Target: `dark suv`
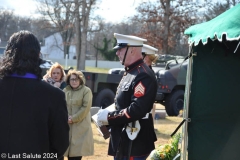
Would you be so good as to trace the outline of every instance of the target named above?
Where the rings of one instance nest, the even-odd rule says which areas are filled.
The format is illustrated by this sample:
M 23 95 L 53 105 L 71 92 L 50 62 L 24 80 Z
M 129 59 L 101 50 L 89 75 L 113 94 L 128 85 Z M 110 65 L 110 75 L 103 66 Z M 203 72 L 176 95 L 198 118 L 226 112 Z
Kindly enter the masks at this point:
M 182 60 L 178 60 L 169 61 L 166 65 L 165 69 L 161 70 L 157 73 L 156 74 L 158 85 L 158 87 L 156 101 L 164 105 L 167 113 L 170 116 L 176 116 L 180 113 L 178 112 L 183 109 L 184 99 L 184 93 L 185 89 L 186 77 L 188 61 L 183 62 L 183 58 Z

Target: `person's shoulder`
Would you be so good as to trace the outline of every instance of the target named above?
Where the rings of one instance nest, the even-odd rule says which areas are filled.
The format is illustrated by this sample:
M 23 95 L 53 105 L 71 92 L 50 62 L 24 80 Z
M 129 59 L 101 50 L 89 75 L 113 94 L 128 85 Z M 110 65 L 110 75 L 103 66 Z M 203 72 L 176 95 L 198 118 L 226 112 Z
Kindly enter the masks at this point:
M 143 63 L 139 65 L 135 68 L 134 69 L 133 71 L 138 74 L 149 74 L 149 72 L 152 72 L 150 68 L 149 69 L 149 65 L 148 67 L 145 63 Z
M 92 90 L 88 87 L 89 86 L 84 85 L 83 86 L 84 90 L 88 92 Z
M 141 78 L 146 77 L 147 77 L 151 79 L 154 78 L 156 79 L 154 72 L 149 68 L 150 67 L 145 64 L 142 64 L 136 69 L 135 74 L 136 72 L 136 77 L 143 77 Z
M 62 91 L 66 93 L 67 92 L 68 92 L 72 90 L 70 86 L 71 85 L 66 85 L 66 86 Z
M 42 79 L 41 81 L 40 79 L 40 84 L 38 84 L 42 87 L 49 88 L 47 87 L 51 86 L 46 80 Z

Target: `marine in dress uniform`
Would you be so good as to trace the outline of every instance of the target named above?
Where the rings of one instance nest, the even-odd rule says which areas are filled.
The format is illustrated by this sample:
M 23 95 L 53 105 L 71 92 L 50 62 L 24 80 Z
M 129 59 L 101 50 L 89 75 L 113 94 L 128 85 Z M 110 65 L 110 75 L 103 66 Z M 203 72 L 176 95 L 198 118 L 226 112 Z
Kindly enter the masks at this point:
M 153 149 L 155 148 L 154 143 L 157 139 L 154 129 L 153 120 L 150 112 L 152 108 L 154 102 L 157 89 L 157 84 L 156 79 L 154 74 L 148 66 L 143 62 L 143 58 L 141 54 L 142 48 L 143 42 L 147 40 L 137 37 L 133 36 L 123 35 L 115 33 L 114 35 L 117 40 L 118 45 L 113 48 L 117 50 L 117 55 L 120 57 L 118 54 L 119 50 L 124 49 L 125 54 L 122 58 L 122 63 L 125 67 L 125 72 L 121 81 L 117 89 L 115 100 L 115 104 L 116 110 L 110 113 L 107 109 L 101 109 L 98 113 L 98 121 L 104 125 L 110 125 L 111 131 L 108 154 L 114 156 L 114 160 L 123 160 L 127 159 L 136 160 L 145 160 Z M 131 136 L 135 134 L 137 136 L 131 140 Z M 130 58 L 131 60 L 132 64 L 128 64 Z M 136 47 L 139 49 L 134 50 Z M 135 54 L 133 55 L 127 55 L 129 54 Z M 136 124 L 136 127 L 133 125 Z

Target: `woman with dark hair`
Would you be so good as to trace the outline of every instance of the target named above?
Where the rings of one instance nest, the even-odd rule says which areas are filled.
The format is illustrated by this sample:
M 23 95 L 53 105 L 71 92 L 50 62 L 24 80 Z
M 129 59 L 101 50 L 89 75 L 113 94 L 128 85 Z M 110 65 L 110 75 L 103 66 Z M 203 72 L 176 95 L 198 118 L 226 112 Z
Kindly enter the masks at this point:
M 93 139 L 93 135 L 91 125 L 91 118 L 90 109 L 92 105 L 92 93 L 90 89 L 86 86 L 85 85 L 85 78 L 82 72 L 73 70 L 70 70 L 67 75 L 66 77 L 66 81 L 67 85 L 64 89 L 65 94 L 67 103 L 67 107 L 69 116 L 68 122 L 70 127 L 70 142 L 69 147 L 65 153 L 64 156 L 68 157 L 69 160 L 81 160 L 82 156 L 88 156 L 93 155 L 94 149 Z
M 1 153 L 6 153 L 8 157 L 1 157 L 7 159 L 17 154 L 19 159 L 23 159 L 27 157 L 31 159 L 37 158 L 44 159 L 56 159 L 63 156 L 69 144 L 69 127 L 67 122 L 68 118 L 66 106 L 65 96 L 63 92 L 49 85 L 41 80 L 41 70 L 39 66 L 39 59 L 40 47 L 39 42 L 35 36 L 29 31 L 19 31 L 11 36 L 8 42 L 4 56 L 2 58 L 2 62 L 0 65 L 0 103 L 1 101 L 0 110 L 0 128 L 2 128 L 0 134 L 0 149 Z
M 56 62 L 56 63 L 52 65 L 50 69 L 47 71 L 46 75 L 43 76 L 43 80 L 55 87 L 57 87 L 61 89 L 64 89 L 66 86 L 66 82 L 64 81 L 65 75 L 64 69 L 63 68 L 60 64 Z
M 36 75 L 37 79 L 41 79 L 41 70 L 39 66 L 39 61 L 40 45 L 37 39 L 31 32 L 25 31 L 19 31 L 21 32 L 14 33 L 10 38 L 6 47 L 6 50 L 2 58 L 1 68 L 0 69 L 0 77 L 3 78 L 1 77 L 7 76 L 11 74 L 25 75 L 27 73 L 31 73 Z

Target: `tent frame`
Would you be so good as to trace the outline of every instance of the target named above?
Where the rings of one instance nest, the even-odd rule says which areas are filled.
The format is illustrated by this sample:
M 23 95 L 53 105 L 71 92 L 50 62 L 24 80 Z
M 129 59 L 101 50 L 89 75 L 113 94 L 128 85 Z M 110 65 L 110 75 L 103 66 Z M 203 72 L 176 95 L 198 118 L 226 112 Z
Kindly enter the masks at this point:
M 192 80 L 192 72 L 193 56 L 197 56 L 197 53 L 193 53 L 193 42 L 189 47 L 189 56 L 187 78 L 188 86 L 186 87 L 185 94 L 184 112 L 183 115 L 184 119 L 186 119 L 186 123 L 183 124 L 182 133 L 181 151 L 181 155 L 183 155 L 179 158 L 182 160 L 187 160 L 188 158 L 187 150 L 188 140 L 188 122 L 191 122 L 191 119 L 189 119 L 189 109 L 190 95 Z

